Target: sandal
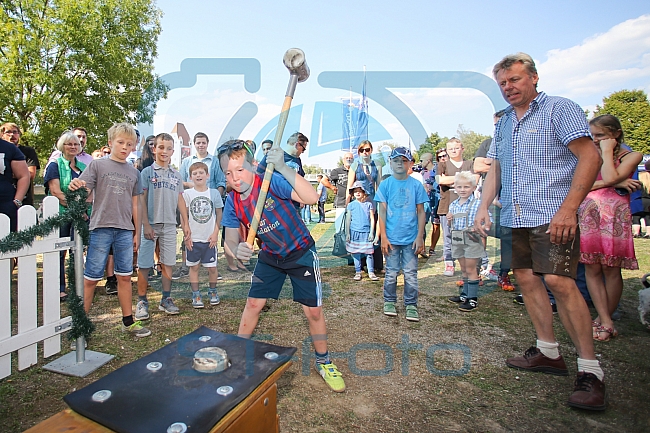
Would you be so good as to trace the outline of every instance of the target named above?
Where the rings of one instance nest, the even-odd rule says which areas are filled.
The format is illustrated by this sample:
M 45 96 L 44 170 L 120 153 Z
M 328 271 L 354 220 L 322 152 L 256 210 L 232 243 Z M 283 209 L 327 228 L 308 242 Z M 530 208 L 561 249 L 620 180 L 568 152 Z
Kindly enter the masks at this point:
M 606 342 L 610 340 L 610 338 L 615 337 L 619 334 L 616 330 L 616 333 L 613 328 L 608 328 L 601 325 L 597 328 L 596 333 L 596 337 L 595 335 L 594 340 L 604 342 Z M 605 338 L 601 338 L 601 334 L 603 334 L 603 332 L 607 334 Z
M 597 331 L 598 329 L 601 325 L 602 324 L 594 320 L 591 322 L 592 330 L 592 337 L 595 339 L 597 339 Z
M 428 255 L 433 255 L 435 254 L 435 250 L 433 248 L 429 248 L 428 253 L 430 254 Z

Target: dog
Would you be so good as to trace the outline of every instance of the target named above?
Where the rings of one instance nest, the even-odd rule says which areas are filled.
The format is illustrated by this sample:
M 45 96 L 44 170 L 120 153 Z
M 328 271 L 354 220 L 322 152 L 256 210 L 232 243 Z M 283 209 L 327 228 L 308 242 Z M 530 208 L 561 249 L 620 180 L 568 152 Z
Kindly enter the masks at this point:
M 640 316 L 640 320 L 642 324 L 646 325 L 650 330 L 650 272 L 641 278 L 641 282 L 645 289 L 639 291 L 639 304 L 638 309 Z

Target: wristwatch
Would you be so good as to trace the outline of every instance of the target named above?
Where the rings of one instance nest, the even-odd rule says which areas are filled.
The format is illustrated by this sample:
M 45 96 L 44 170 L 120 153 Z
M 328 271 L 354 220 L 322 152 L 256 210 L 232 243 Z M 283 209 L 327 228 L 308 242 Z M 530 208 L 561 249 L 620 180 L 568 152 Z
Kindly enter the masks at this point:
M 21 200 L 15 199 L 13 201 L 17 208 L 20 208 L 23 204 Z

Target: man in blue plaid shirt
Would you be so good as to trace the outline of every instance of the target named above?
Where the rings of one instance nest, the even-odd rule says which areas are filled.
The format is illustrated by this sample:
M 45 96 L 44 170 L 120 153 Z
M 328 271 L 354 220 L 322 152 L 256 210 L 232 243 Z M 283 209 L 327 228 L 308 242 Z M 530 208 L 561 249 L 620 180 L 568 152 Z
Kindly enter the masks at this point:
M 487 157 L 494 159 L 484 184 L 481 204 L 474 225 L 480 232 L 490 227 L 488 207 L 501 188 L 501 227 L 512 231 L 513 268 L 537 335 L 537 344 L 526 351 L 524 355 L 506 360 L 508 367 L 558 375 L 568 375 L 567 367 L 559 352 L 553 329 L 553 315 L 544 284 L 548 286 L 555 297 L 560 319 L 575 345 L 578 355 L 578 373 L 574 391 L 567 402 L 570 406 L 591 410 L 604 410 L 606 406 L 602 369 L 595 357 L 589 311 L 575 283 L 580 247 L 577 223 L 577 209 L 593 185 L 602 162 L 599 154 L 590 137 L 585 112 L 575 103 L 565 98 L 549 96 L 537 90 L 538 76 L 534 61 L 525 53 L 507 56 L 494 66 L 493 73 L 505 99 L 510 105 L 496 126 L 493 140 Z

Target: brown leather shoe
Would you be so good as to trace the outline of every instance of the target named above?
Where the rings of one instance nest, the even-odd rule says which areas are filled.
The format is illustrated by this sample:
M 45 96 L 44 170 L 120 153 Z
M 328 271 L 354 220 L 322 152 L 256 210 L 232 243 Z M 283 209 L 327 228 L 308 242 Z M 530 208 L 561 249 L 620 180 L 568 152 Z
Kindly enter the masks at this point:
M 575 386 L 574 391 L 568 399 L 568 405 L 574 407 L 587 410 L 600 411 L 604 411 L 606 407 L 605 384 L 601 381 L 592 373 L 578 372 L 577 378 L 575 382 Z
M 523 356 L 506 359 L 506 363 L 509 367 L 527 371 L 540 372 L 556 375 L 564 376 L 568 376 L 568 370 L 562 356 L 556 359 L 552 359 L 545 356 L 534 346 L 528 349 Z

